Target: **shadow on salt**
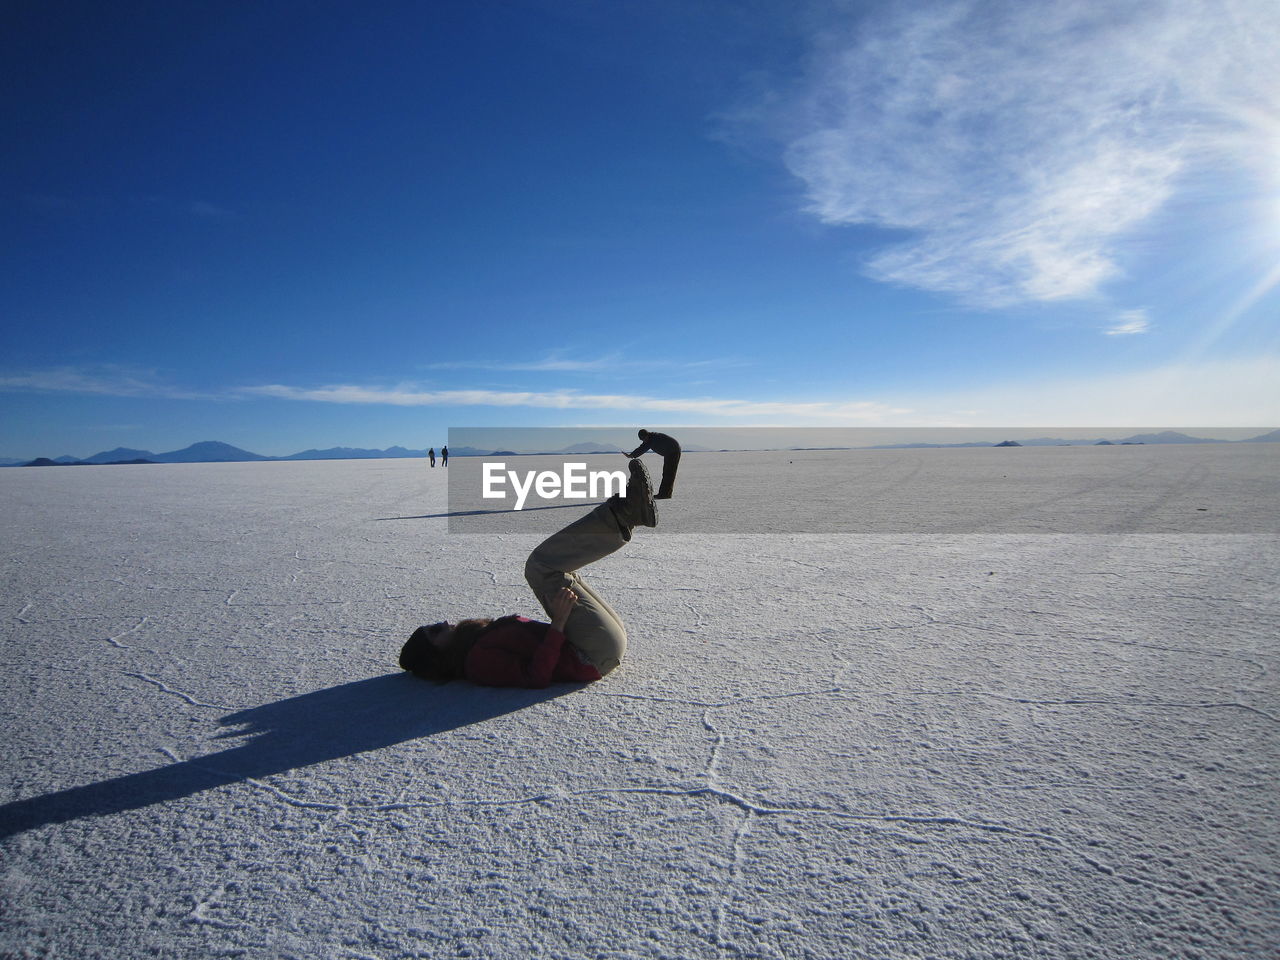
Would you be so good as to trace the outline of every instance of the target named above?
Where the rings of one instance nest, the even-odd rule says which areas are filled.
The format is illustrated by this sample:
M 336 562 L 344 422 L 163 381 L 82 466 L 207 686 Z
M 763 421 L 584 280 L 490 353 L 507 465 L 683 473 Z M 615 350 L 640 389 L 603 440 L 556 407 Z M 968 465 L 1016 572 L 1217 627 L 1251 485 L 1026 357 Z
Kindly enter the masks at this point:
M 218 721 L 222 726 L 239 728 L 222 731 L 215 739 L 250 738 L 223 751 L 145 771 L 0 805 L 0 838 L 49 825 L 88 817 L 113 815 L 184 798 L 215 788 L 265 777 L 371 751 L 477 724 L 581 689 L 581 685 L 560 684 L 544 690 L 486 688 L 458 682 L 436 687 L 402 671 L 347 683 L 230 714 Z

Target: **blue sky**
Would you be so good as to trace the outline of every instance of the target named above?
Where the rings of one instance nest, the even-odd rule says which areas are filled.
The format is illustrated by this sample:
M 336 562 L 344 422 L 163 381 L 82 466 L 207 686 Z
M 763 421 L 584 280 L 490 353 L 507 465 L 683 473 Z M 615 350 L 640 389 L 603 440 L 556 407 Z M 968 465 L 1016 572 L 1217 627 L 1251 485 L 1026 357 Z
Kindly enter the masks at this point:
M 548 2 L 75 4 L 52 1 L 8 6 L 0 50 L 3 90 L 0 456 L 87 455 L 116 445 L 163 451 L 214 438 L 272 456 L 324 446 L 440 446 L 448 426 L 581 424 L 891 426 L 1280 426 L 1280 8 L 1268 0 L 1149 2 L 646 3 Z

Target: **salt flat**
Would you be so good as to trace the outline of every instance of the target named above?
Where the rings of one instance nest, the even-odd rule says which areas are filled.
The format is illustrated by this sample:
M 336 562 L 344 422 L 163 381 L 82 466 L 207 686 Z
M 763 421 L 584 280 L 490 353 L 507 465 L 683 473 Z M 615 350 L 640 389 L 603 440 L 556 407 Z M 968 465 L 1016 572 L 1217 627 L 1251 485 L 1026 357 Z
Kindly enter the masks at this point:
M 428 685 L 394 669 L 399 643 L 419 623 L 471 615 L 539 612 L 522 579 L 523 559 L 541 535 L 515 526 L 451 535 L 445 470 L 408 460 L 0 470 L 4 570 L 0 843 L 0 955 L 19 957 L 403 957 L 1258 958 L 1280 943 L 1278 623 L 1275 453 L 1262 446 L 1055 450 L 1023 459 L 1004 495 L 973 450 L 795 455 L 762 469 L 760 453 L 687 456 L 661 526 L 586 572 L 628 622 L 632 644 L 621 669 L 598 684 L 529 691 Z M 815 533 L 774 505 L 791 501 L 797 516 L 862 514 L 885 523 L 867 532 Z M 767 509 L 774 533 L 694 533 L 727 509 L 733 521 Z M 930 504 L 929 522 L 904 523 L 903 503 Z M 577 515 L 566 507 L 538 514 L 551 528 Z
M 1280 445 L 1270 443 L 993 448 L 756 451 L 686 455 L 678 473 L 679 500 L 670 505 L 672 523 L 660 524 L 659 533 L 1145 533 L 1280 533 Z M 449 521 L 453 532 L 553 532 L 566 522 L 565 510 L 582 504 L 560 496 L 540 500 L 532 491 L 520 511 L 510 483 L 495 489 L 506 497 L 484 499 L 480 458 L 458 458 L 450 468 Z M 528 473 L 562 473 L 565 462 L 578 461 L 583 474 L 616 470 L 624 478 L 626 460 L 616 455 L 510 457 L 499 461 L 526 481 Z M 660 458 L 648 456 L 655 486 L 662 468 Z

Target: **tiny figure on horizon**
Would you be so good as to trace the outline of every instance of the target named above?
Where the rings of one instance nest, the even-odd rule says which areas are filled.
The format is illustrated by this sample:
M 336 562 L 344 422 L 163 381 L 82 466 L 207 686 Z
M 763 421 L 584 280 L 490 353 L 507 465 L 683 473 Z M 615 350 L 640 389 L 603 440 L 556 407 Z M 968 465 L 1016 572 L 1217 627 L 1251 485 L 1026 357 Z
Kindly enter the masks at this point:
M 435 451 L 433 447 L 428 450 L 428 455 L 431 468 L 434 468 L 436 464 L 436 456 Z
M 448 466 L 449 453 L 447 445 L 442 447 L 441 454 L 441 461 L 443 468 Z
M 671 436 L 662 433 L 639 429 L 638 436 L 642 442 L 640 446 L 625 455 L 629 458 L 634 459 L 651 450 L 663 457 L 663 469 L 659 489 L 655 496 L 658 500 L 671 498 L 677 470 L 681 455 L 681 445 Z
M 513 614 L 496 619 L 469 619 L 454 623 L 445 621 L 416 628 L 400 652 L 398 665 L 420 677 L 443 683 L 459 677 L 480 685 L 543 688 L 554 682 L 586 682 L 600 679 L 618 666 L 626 650 L 626 630 L 618 614 L 576 573 L 579 569 L 614 552 L 630 541 L 634 526 L 656 526 L 657 516 L 647 469 L 637 460 L 632 460 L 625 496 L 616 494 L 544 541 L 529 556 L 524 567 L 526 580 L 551 620 L 548 624 Z

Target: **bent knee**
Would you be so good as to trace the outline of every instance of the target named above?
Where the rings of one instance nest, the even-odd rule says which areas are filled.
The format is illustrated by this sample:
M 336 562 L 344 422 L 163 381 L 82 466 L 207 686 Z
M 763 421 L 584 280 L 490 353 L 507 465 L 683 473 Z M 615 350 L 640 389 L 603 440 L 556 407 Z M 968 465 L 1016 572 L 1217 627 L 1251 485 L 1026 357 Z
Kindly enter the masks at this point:
M 599 638 L 587 655 L 602 677 L 607 675 L 619 666 L 627 648 L 627 638 L 624 630 L 619 629 L 610 632 L 609 637 Z
M 527 559 L 524 572 L 526 580 L 531 586 L 535 586 L 546 579 L 548 575 L 555 572 L 551 566 L 543 561 L 536 549 Z

